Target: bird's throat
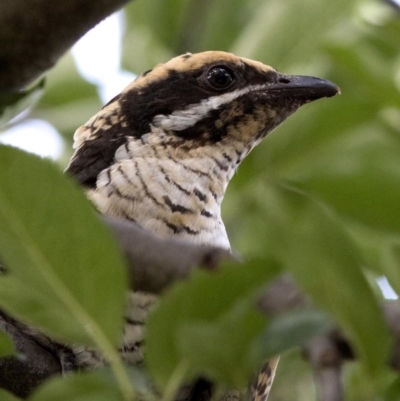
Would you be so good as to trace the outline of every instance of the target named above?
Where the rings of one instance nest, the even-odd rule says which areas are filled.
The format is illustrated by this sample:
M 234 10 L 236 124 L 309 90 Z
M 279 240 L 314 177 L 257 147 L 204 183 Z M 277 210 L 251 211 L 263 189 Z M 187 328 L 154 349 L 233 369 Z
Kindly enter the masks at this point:
M 236 166 L 233 155 L 226 154 L 224 160 L 215 157 L 205 151 L 189 158 L 180 158 L 176 152 L 172 153 L 162 149 L 157 149 L 157 157 L 153 156 L 140 157 L 136 149 L 135 157 L 129 157 L 130 149 L 125 147 L 125 153 L 120 160 L 102 172 L 98 179 L 96 188 L 89 191 L 88 196 L 102 214 L 128 219 L 145 229 L 163 237 L 177 236 L 182 239 L 198 244 L 210 244 L 226 248 L 230 248 L 229 242 L 221 216 L 221 205 L 227 185 L 235 170 Z

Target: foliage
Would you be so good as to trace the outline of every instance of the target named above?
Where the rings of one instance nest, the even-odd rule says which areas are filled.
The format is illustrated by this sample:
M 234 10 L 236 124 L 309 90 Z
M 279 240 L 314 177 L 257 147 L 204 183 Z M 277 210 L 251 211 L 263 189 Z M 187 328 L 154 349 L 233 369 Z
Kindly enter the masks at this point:
M 12 355 L 14 352 L 14 348 L 13 344 L 11 340 L 5 333 L 1 332 L 0 333 L 0 357 L 3 357 Z
M 168 400 L 181 380 L 200 373 L 225 385 L 241 385 L 263 356 L 291 349 L 327 326 L 327 319 L 314 310 L 297 319 L 289 316 L 268 322 L 251 307 L 258 290 L 278 272 L 290 271 L 322 310 L 346 331 L 355 345 L 360 361 L 359 371 L 348 369 L 347 376 L 349 400 L 399 399 L 399 383 L 384 368 L 390 342 L 378 306 L 381 298 L 372 278 L 385 274 L 396 291 L 400 291 L 399 257 L 400 119 L 400 97 L 398 92 L 400 20 L 393 10 L 377 1 L 263 0 L 137 0 L 126 8 L 128 27 L 125 42 L 124 65 L 135 72 L 141 72 L 178 53 L 218 48 L 263 61 L 287 73 L 316 75 L 333 80 L 341 87 L 342 96 L 306 106 L 263 142 L 245 161 L 229 187 L 224 206 L 224 216 L 233 246 L 250 261 L 240 267 L 226 266 L 217 274 L 196 273 L 187 283 L 180 284 L 167 293 L 151 320 L 148 335 L 148 362 L 151 374 Z M 68 380 L 49 383 L 32 400 L 52 399 L 52 394 L 72 400 L 90 400 L 102 393 L 110 399 L 130 399 L 132 390 L 126 387 L 125 374 L 109 346 L 116 342 L 122 314 L 124 277 L 114 246 L 77 189 L 49 163 L 12 149 L 2 148 L 0 152 L 0 251 L 10 269 L 10 274 L 0 278 L 0 305 L 66 342 L 78 342 L 98 345 L 113 362 L 116 381 L 105 371 L 106 380 L 100 380 L 98 375 L 71 376 Z M 80 80 L 68 56 L 50 73 L 48 89 L 34 115 L 49 119 L 71 141 L 72 130 L 92 116 L 98 103 L 93 87 Z M 309 400 L 315 395 L 303 389 L 304 367 L 291 352 L 286 366 L 284 358 L 271 398 Z M 283 331 L 298 335 L 281 336 Z
M 30 399 L 30 401 L 52 401 L 56 399 L 60 401 L 68 401 L 72 400 L 85 401 L 123 401 L 124 399 L 118 389 L 110 378 L 102 372 L 96 372 L 57 378 L 48 382 L 39 389 Z
M 0 389 L 0 397 L 2 401 L 16 401 L 20 399 L 14 396 L 10 393 Z

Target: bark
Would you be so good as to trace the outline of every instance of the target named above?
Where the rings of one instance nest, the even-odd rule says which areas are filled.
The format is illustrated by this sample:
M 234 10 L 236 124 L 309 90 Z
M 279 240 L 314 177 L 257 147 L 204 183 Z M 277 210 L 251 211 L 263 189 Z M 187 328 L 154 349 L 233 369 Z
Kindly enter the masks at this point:
M 64 1 L 42 0 L 2 0 L 0 4 L 0 93 L 15 92 L 25 87 L 54 65 L 65 52 L 83 35 L 103 19 L 126 4 L 130 0 L 72 0 Z

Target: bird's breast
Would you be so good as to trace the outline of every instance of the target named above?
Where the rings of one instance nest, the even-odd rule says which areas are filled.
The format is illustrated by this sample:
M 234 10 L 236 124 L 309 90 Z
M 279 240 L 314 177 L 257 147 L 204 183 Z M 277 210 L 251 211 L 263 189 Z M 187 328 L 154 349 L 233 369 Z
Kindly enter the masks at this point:
M 147 157 L 124 158 L 118 161 L 102 172 L 98 178 L 96 188 L 89 191 L 88 196 L 102 214 L 128 219 L 145 229 L 158 235 L 165 237 L 177 236 L 192 243 L 217 245 L 229 249 L 229 242 L 221 216 L 221 204 L 226 186 L 230 177 L 226 177 L 226 172 L 222 173 L 215 168 L 215 163 L 203 158 L 195 159 L 179 159 L 172 157 Z

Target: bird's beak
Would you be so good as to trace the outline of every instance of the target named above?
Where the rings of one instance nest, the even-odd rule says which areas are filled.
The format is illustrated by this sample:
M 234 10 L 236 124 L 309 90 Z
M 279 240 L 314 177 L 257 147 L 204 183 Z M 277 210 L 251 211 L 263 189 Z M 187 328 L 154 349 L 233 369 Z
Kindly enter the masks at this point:
M 293 99 L 298 99 L 304 102 L 308 102 L 325 97 L 331 97 L 339 93 L 340 95 L 340 90 L 338 86 L 327 80 L 309 76 L 298 76 L 279 74 L 278 75 L 276 83 L 272 85 L 268 88 L 268 92 L 276 92 L 281 96 Z

